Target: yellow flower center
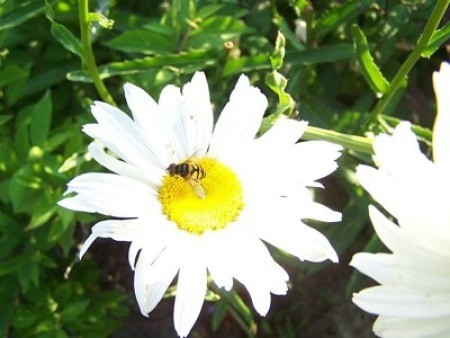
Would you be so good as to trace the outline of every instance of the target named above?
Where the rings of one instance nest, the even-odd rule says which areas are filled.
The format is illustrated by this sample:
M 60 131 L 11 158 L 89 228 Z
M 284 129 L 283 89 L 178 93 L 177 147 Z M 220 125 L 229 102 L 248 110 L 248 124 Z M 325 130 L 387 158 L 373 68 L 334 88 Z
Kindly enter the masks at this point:
M 169 219 L 175 222 L 181 230 L 200 235 L 207 229 L 214 230 L 222 229 L 237 218 L 244 205 L 243 200 L 242 187 L 236 174 L 228 167 L 213 158 L 202 158 L 200 159 L 191 159 L 187 162 L 189 171 L 187 176 L 185 167 L 166 174 L 159 192 L 159 197 L 163 207 L 163 211 Z M 207 175 L 196 181 L 192 178 L 200 177 L 198 169 Z M 195 191 L 199 189 L 204 192 L 203 198 Z

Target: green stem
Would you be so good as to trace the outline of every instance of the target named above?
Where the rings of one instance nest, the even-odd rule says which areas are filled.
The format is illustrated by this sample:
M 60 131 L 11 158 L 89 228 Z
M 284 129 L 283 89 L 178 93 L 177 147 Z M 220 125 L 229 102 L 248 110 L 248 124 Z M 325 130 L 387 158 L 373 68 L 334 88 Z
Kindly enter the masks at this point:
M 90 30 L 89 11 L 89 0 L 79 0 L 79 18 L 80 24 L 81 42 L 83 47 L 84 59 L 84 64 L 93 80 L 94 85 L 98 93 L 103 100 L 113 105 L 116 105 L 114 100 L 108 91 L 100 77 L 99 72 L 97 67 L 92 49 L 91 42 Z
M 379 101 L 371 113 L 367 124 L 371 121 L 376 119 L 386 108 L 393 97 L 400 87 L 402 83 L 409 73 L 415 64 L 420 58 L 422 53 L 427 46 L 433 34 L 440 22 L 449 4 L 449 0 L 438 0 L 438 1 L 424 29 L 422 36 L 420 37 L 416 46 L 397 72 L 392 80 L 386 93 Z
M 247 325 L 244 321 L 238 314 L 237 312 L 232 306 L 228 305 L 227 309 L 238 325 L 242 330 L 246 333 L 247 337 L 255 337 L 255 335 L 253 332 L 252 328 L 247 327 Z
M 359 136 L 344 134 L 329 130 L 315 127 L 308 126 L 305 132 L 302 137 L 302 139 L 309 140 L 324 140 L 341 145 L 346 149 L 353 150 L 370 154 L 373 154 L 372 141 L 368 138 Z

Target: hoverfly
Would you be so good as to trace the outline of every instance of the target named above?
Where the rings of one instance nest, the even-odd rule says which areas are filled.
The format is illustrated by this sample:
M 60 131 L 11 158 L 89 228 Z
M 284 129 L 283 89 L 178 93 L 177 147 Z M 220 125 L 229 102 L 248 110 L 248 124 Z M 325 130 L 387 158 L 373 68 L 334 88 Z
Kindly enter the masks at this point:
M 197 196 L 202 199 L 206 198 L 205 188 L 201 185 L 200 180 L 206 177 L 206 173 L 204 169 L 197 163 L 196 163 L 192 157 L 182 162 L 177 164 L 172 162 L 167 169 L 171 177 L 172 176 L 178 176 L 183 178 L 191 187 Z

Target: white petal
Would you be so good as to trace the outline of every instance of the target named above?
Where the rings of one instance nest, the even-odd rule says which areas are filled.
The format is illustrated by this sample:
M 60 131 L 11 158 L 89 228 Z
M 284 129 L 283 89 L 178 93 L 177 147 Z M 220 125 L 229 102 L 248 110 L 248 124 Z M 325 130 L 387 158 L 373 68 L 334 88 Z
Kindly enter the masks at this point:
M 340 157 L 342 148 L 341 146 L 325 141 L 307 141 L 305 142 L 301 142 L 295 145 L 292 153 L 290 156 L 290 168 L 301 181 L 309 185 L 309 183 L 327 176 L 336 170 L 337 166 L 335 161 Z
M 397 217 L 402 211 L 403 201 L 402 190 L 397 187 L 397 182 L 392 179 L 392 177 L 383 172 L 371 167 L 363 165 L 359 165 L 356 170 L 356 176 L 361 185 L 371 194 L 373 198 L 381 204 L 388 212 Z
M 136 265 L 134 284 L 135 293 L 141 313 L 145 316 L 155 308 L 162 298 L 167 289 L 177 273 L 179 268 L 179 256 L 178 251 L 175 246 L 171 246 L 169 245 L 158 254 L 155 260 L 154 253 L 148 254 L 147 250 L 143 248 Z
M 98 235 L 96 234 L 91 234 L 84 242 L 81 247 L 78 254 L 80 261 L 84 255 L 89 248 L 92 244 L 98 237 Z
M 173 149 L 169 149 L 174 157 L 174 161 L 178 162 L 193 155 L 189 152 L 190 150 L 188 144 L 188 136 L 186 130 L 186 124 L 189 117 L 186 111 L 185 103 L 179 88 L 168 84 L 161 92 L 159 102 L 159 106 L 168 124 L 168 133 L 172 142 Z
M 450 323 L 447 317 L 437 318 L 437 319 L 405 318 L 386 316 L 379 316 L 375 322 L 373 328 L 374 332 L 379 336 L 387 338 L 421 338 L 425 337 L 432 338 L 447 338 L 450 331 Z
M 174 321 L 175 329 L 180 337 L 185 337 L 189 334 L 199 315 L 203 304 L 206 293 L 207 279 L 207 272 L 205 263 L 202 255 L 199 251 L 197 245 L 199 241 L 195 240 L 190 245 L 186 245 L 183 254 L 183 261 L 181 265 L 178 280 L 177 291 L 174 308 Z
M 341 213 L 335 211 L 319 203 L 311 202 L 302 214 L 304 219 L 309 219 L 316 220 L 324 222 L 340 222 L 342 218 Z
M 161 177 L 165 174 L 162 170 L 155 167 L 152 172 L 147 171 L 145 172 L 141 170 L 135 166 L 129 163 L 121 161 L 105 153 L 102 147 L 97 143 L 94 142 L 89 145 L 88 149 L 93 158 L 100 164 L 106 168 L 120 175 L 139 181 L 143 183 L 150 184 L 155 190 L 161 183 Z
M 445 291 L 450 293 L 449 277 L 450 269 L 443 268 L 440 264 L 436 264 L 432 261 L 425 265 L 411 260 L 404 260 L 401 256 L 397 255 L 382 253 L 373 254 L 367 253 L 359 253 L 354 255 L 350 265 L 356 268 L 361 272 L 374 279 L 379 283 L 384 285 L 401 286 L 408 286 L 422 292 Z M 416 251 L 420 251 L 419 247 Z
M 261 224 L 257 229 L 261 239 L 297 257 L 301 260 L 306 260 L 314 262 L 320 262 L 329 259 L 334 262 L 338 262 L 338 256 L 326 237 L 316 230 L 296 220 L 291 220 L 286 219 L 275 223 Z
M 137 244 L 139 243 L 135 241 L 133 242 L 131 242 L 128 253 L 128 258 L 129 264 L 133 271 L 134 270 L 135 270 L 137 263 L 136 257 L 137 258 L 139 253 L 143 246 L 142 247 L 141 243 Z
M 298 121 L 290 119 L 284 118 L 279 118 L 271 128 L 255 141 L 260 145 L 265 146 L 276 144 L 276 145 L 285 144 L 293 144 L 298 141 L 305 131 L 308 124 L 306 121 Z
M 236 236 L 233 242 L 233 251 L 229 252 L 230 268 L 234 277 L 246 287 L 251 297 L 254 306 L 256 310 L 260 315 L 265 316 L 269 310 L 271 299 L 270 293 L 279 294 L 285 294 L 287 291 L 287 282 L 289 278 L 287 274 L 273 259 L 264 244 L 259 239 L 247 237 L 243 233 L 240 237 Z
M 375 154 L 375 159 L 380 167 L 384 169 L 390 175 L 397 178 L 409 178 L 414 179 L 418 172 L 429 172 L 432 163 L 421 153 L 415 134 L 412 132 L 410 124 L 406 122 L 402 122 L 396 126 L 393 136 L 384 134 L 378 135 L 375 139 L 373 143 Z
M 224 108 L 217 122 L 211 139 L 209 153 L 211 156 L 220 158 L 240 147 L 244 146 L 253 140 L 260 127 L 263 115 L 268 103 L 266 97 L 256 88 L 251 86 L 249 80 L 246 76 L 241 75 L 230 97 L 229 101 Z
M 167 117 L 163 114 L 155 101 L 142 89 L 127 82 L 124 87 L 127 104 L 133 115 L 135 122 L 142 130 L 144 136 L 156 157 L 162 162 L 165 168 L 173 159 L 173 158 L 169 150 L 174 148 L 171 142 L 170 136 L 171 138 L 170 129 L 167 125 L 168 124 Z
M 99 173 L 89 173 L 78 176 L 68 183 L 68 191 L 77 193 L 76 196 L 67 198 L 62 200 L 58 204 L 71 210 L 90 212 L 95 212 L 118 217 L 126 217 L 133 218 L 141 215 L 160 214 L 160 203 L 155 191 L 148 186 L 123 176 L 113 174 Z
M 100 238 L 110 238 L 117 241 L 132 241 L 138 238 L 142 231 L 142 222 L 135 220 L 107 220 L 96 223 L 92 228 L 92 233 L 84 243 L 80 249 L 79 258 L 81 259 L 95 239 Z
M 406 230 L 401 228 L 387 218 L 373 206 L 369 206 L 369 214 L 377 235 L 388 248 L 394 253 L 402 256 L 402 259 L 408 259 L 425 264 L 429 264 L 433 263 L 438 264 L 437 262 L 443 263 L 445 268 L 445 262 L 449 262 L 445 255 L 441 254 L 440 251 L 432 247 L 425 247 L 422 242 L 421 238 L 416 237 Z
M 185 127 L 186 129 L 189 152 L 198 156 L 204 156 L 207 151 L 213 128 L 213 114 L 210 99 L 208 86 L 205 74 L 202 72 L 196 72 L 191 81 L 183 86 L 182 92 L 185 104 L 186 112 L 188 116 Z
M 140 233 L 140 236 L 134 239 L 130 246 L 128 257 L 130 267 L 135 270 L 136 258 L 140 249 L 145 249 L 145 256 L 148 261 L 153 262 L 168 244 L 175 233 L 170 227 L 170 222 L 164 219 L 163 215 L 161 221 L 154 217 L 145 221 L 143 228 Z M 140 222 L 144 222 L 143 220 L 139 220 Z
M 216 231 L 212 232 L 208 231 L 203 234 L 202 238 L 206 247 L 205 252 L 209 253 L 205 257 L 209 273 L 216 284 L 219 288 L 223 287 L 226 291 L 230 291 L 233 285 L 233 278 L 230 266 L 231 263 L 228 256 L 223 254 L 229 250 L 229 245 L 233 240 L 233 234 L 225 229 L 222 231 Z
M 450 64 L 446 62 L 441 63 L 440 71 L 433 74 L 433 82 L 437 105 L 437 114 L 434 125 L 433 132 L 433 155 L 435 163 L 443 167 L 446 172 L 450 171 L 450 112 L 450 89 L 449 85 L 450 81 Z
M 153 152 L 151 147 L 148 143 L 143 135 L 141 128 L 137 126 L 131 118 L 119 109 L 102 102 L 97 101 L 91 107 L 92 113 L 98 122 L 98 124 L 88 124 L 83 126 L 83 131 L 90 136 L 97 139 L 113 152 L 123 159 L 143 169 L 154 166 L 159 166 L 162 170 L 166 169 L 159 159 Z
M 353 296 L 353 302 L 361 308 L 369 313 L 380 314 L 396 317 L 411 318 L 436 318 L 450 315 L 450 295 L 447 293 L 440 293 L 436 292 L 430 293 L 421 293 L 414 289 L 400 286 L 374 286 L 376 287 L 367 288 Z

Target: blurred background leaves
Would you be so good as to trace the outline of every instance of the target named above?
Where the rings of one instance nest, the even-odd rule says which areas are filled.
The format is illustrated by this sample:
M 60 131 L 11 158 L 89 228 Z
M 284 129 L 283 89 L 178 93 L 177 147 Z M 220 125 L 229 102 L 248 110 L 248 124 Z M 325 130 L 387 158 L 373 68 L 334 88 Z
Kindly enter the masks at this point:
M 122 85 L 127 81 L 141 86 L 156 99 L 164 85 L 185 83 L 197 69 L 207 72 L 215 113 L 220 112 L 239 74 L 245 72 L 268 97 L 270 104 L 265 121 L 267 128 L 280 113 L 309 121 L 310 125 L 346 134 L 364 136 L 391 129 L 401 118 L 414 122 L 417 135 L 427 144 L 435 111 L 430 75 L 449 54 L 450 23 L 448 12 L 413 68 L 402 81 L 399 89 L 376 119 L 367 120 L 379 99 L 388 89 L 390 82 L 415 47 L 437 2 L 429 0 L 329 1 L 287 0 L 281 1 L 133 0 L 127 1 L 99 0 L 90 2 L 90 37 L 100 76 L 114 100 L 126 111 Z M 88 105 L 99 99 L 85 62 L 85 48 L 81 42 L 77 0 L 34 1 L 0 0 L 0 335 L 15 337 L 118 337 L 158 335 L 174 335 L 171 325 L 156 328 L 147 323 L 171 323 L 170 298 L 147 319 L 138 314 L 132 289 L 132 273 L 121 257 L 126 255 L 126 244 L 98 242 L 88 259 L 77 262 L 77 249 L 99 216 L 70 212 L 57 206 L 68 181 L 78 173 L 101 168 L 86 155 L 87 138 L 80 131 L 83 124 L 92 121 Z M 351 306 L 350 295 L 362 280 L 346 265 L 355 251 L 380 249 L 380 245 L 367 220 L 367 204 L 371 202 L 352 177 L 357 163 L 372 162 L 368 153 L 350 150 L 343 153 L 338 173 L 323 181 L 327 191 L 316 191 L 316 198 L 344 214 L 343 222 L 333 225 L 313 224 L 326 234 L 341 256 L 340 264 L 302 264 L 281 252 L 273 250 L 278 261 L 290 272 L 290 289 L 286 298 L 273 297 L 274 304 L 267 318 L 257 316 L 241 289 L 227 295 L 212 289 L 219 297 L 212 296 L 192 334 L 196 337 L 217 336 L 370 336 L 370 321 Z M 279 30 L 284 35 L 283 56 L 275 45 Z M 287 174 L 296 175 L 285 168 Z

